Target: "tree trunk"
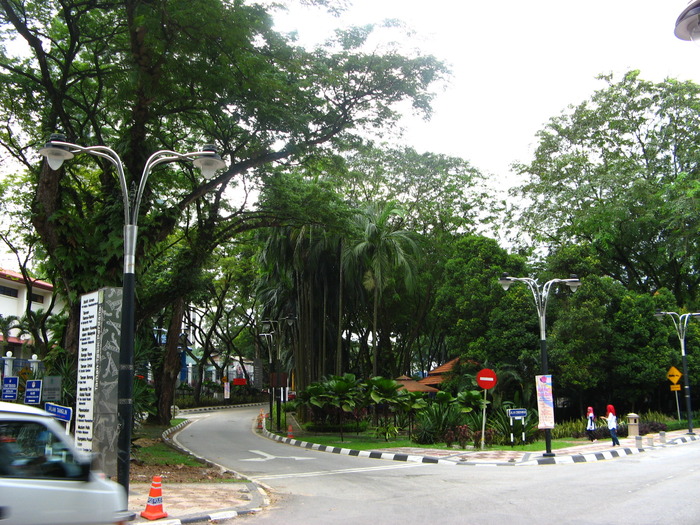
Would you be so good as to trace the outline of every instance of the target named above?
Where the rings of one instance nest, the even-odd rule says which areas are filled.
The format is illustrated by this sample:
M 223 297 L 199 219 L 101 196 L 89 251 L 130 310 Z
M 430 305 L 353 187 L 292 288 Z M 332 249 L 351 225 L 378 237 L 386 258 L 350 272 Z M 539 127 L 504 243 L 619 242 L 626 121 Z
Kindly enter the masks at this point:
M 184 298 L 180 297 L 174 302 L 171 320 L 168 330 L 165 352 L 162 359 L 160 390 L 156 393 L 158 397 L 156 418 L 160 424 L 169 424 L 172 417 L 172 413 L 171 408 L 173 403 L 176 384 L 181 365 L 179 353 L 179 348 L 181 329 L 185 306 Z

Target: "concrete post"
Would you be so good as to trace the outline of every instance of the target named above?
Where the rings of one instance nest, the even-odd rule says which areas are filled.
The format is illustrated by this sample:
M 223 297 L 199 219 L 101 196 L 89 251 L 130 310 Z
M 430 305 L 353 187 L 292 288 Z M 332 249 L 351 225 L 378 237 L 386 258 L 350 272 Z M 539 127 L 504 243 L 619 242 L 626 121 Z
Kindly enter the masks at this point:
M 639 419 L 640 419 L 639 415 L 632 413 L 627 414 L 628 428 L 628 437 L 632 437 L 639 436 Z

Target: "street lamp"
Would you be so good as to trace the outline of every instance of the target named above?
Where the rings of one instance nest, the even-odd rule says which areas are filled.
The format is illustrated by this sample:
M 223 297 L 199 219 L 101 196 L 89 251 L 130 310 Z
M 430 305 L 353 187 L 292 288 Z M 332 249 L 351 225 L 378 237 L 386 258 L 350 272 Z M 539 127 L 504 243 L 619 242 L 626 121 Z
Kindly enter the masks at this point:
M 273 348 L 274 332 L 272 331 L 270 332 L 264 332 L 259 334 L 260 337 L 264 337 L 266 341 L 268 346 L 269 362 L 270 383 L 269 388 L 269 410 L 270 418 L 272 417 L 273 411 L 274 396 L 273 381 L 272 379 L 274 371 L 273 354 Z
M 523 282 L 529 287 L 533 295 L 539 319 L 540 335 L 541 363 L 542 375 L 548 375 L 547 345 L 546 342 L 546 310 L 551 286 L 556 283 L 565 283 L 574 293 L 582 283 L 576 275 L 571 275 L 569 279 L 552 279 L 540 287 L 535 279 L 524 277 L 512 277 L 504 272 L 499 280 L 499 284 L 507 291 L 513 282 Z M 554 456 L 551 450 L 551 429 L 545 429 L 546 456 Z
M 284 317 L 277 320 L 267 319 L 262 322 L 262 327 L 265 332 L 260 334 L 268 339 L 269 343 L 270 375 L 270 417 L 272 417 L 273 407 L 273 399 L 277 400 L 277 412 L 276 416 L 277 428 L 278 433 L 281 428 L 281 402 L 283 387 L 279 386 L 280 390 L 279 395 L 277 395 L 280 373 L 276 370 L 278 362 L 280 358 L 281 348 L 283 334 L 282 329 L 284 328 L 283 321 L 290 328 L 297 319 L 294 317 Z M 278 335 L 276 344 L 277 350 L 277 356 L 273 358 L 273 348 L 272 344 L 275 334 Z
M 654 316 L 658 319 L 662 319 L 665 315 L 671 316 L 680 342 L 684 380 L 684 393 L 685 397 L 688 423 L 688 435 L 694 435 L 693 428 L 693 416 L 691 407 L 690 386 L 688 371 L 686 351 L 686 331 L 689 320 L 693 317 L 699 317 L 700 313 L 688 313 L 679 315 L 677 312 L 666 312 L 657 310 Z
M 676 22 L 674 33 L 680 39 L 688 41 L 692 41 L 696 43 L 700 43 L 700 0 L 693 0 L 682 12 Z
M 58 170 L 66 160 L 70 160 L 77 154 L 85 153 L 106 159 L 116 168 L 122 192 L 124 211 L 124 249 L 121 334 L 119 361 L 118 392 L 118 416 L 119 424 L 117 470 L 118 481 L 128 493 L 133 411 L 133 383 L 135 328 L 134 318 L 135 302 L 135 257 L 137 237 L 139 208 L 149 174 L 156 165 L 174 162 L 191 162 L 201 170 L 203 176 L 208 179 L 212 178 L 216 171 L 226 167 L 213 145 L 207 145 L 200 151 L 183 154 L 168 150 L 161 150 L 154 153 L 148 158 L 144 167 L 137 191 L 132 202 L 124 171 L 122 160 L 115 151 L 105 146 L 83 147 L 66 141 L 64 135 L 54 134 L 39 152 L 46 158 L 51 169 Z

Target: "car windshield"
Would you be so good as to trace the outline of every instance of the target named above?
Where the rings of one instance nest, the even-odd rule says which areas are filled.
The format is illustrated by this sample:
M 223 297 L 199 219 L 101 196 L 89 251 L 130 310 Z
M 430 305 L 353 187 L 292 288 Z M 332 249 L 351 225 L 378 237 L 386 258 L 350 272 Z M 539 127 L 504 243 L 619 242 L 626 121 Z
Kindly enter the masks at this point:
M 65 479 L 80 478 L 82 471 L 82 467 L 62 440 L 41 423 L 30 421 L 0 421 L 0 477 Z

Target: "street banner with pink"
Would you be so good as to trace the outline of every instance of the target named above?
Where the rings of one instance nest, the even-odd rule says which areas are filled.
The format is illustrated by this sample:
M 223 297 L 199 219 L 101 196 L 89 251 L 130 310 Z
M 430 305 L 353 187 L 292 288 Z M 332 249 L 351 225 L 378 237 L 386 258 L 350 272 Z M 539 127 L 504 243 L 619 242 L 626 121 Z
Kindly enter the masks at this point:
M 536 378 L 536 389 L 538 406 L 539 418 L 538 429 L 554 429 L 554 402 L 552 380 L 552 375 L 538 375 Z

